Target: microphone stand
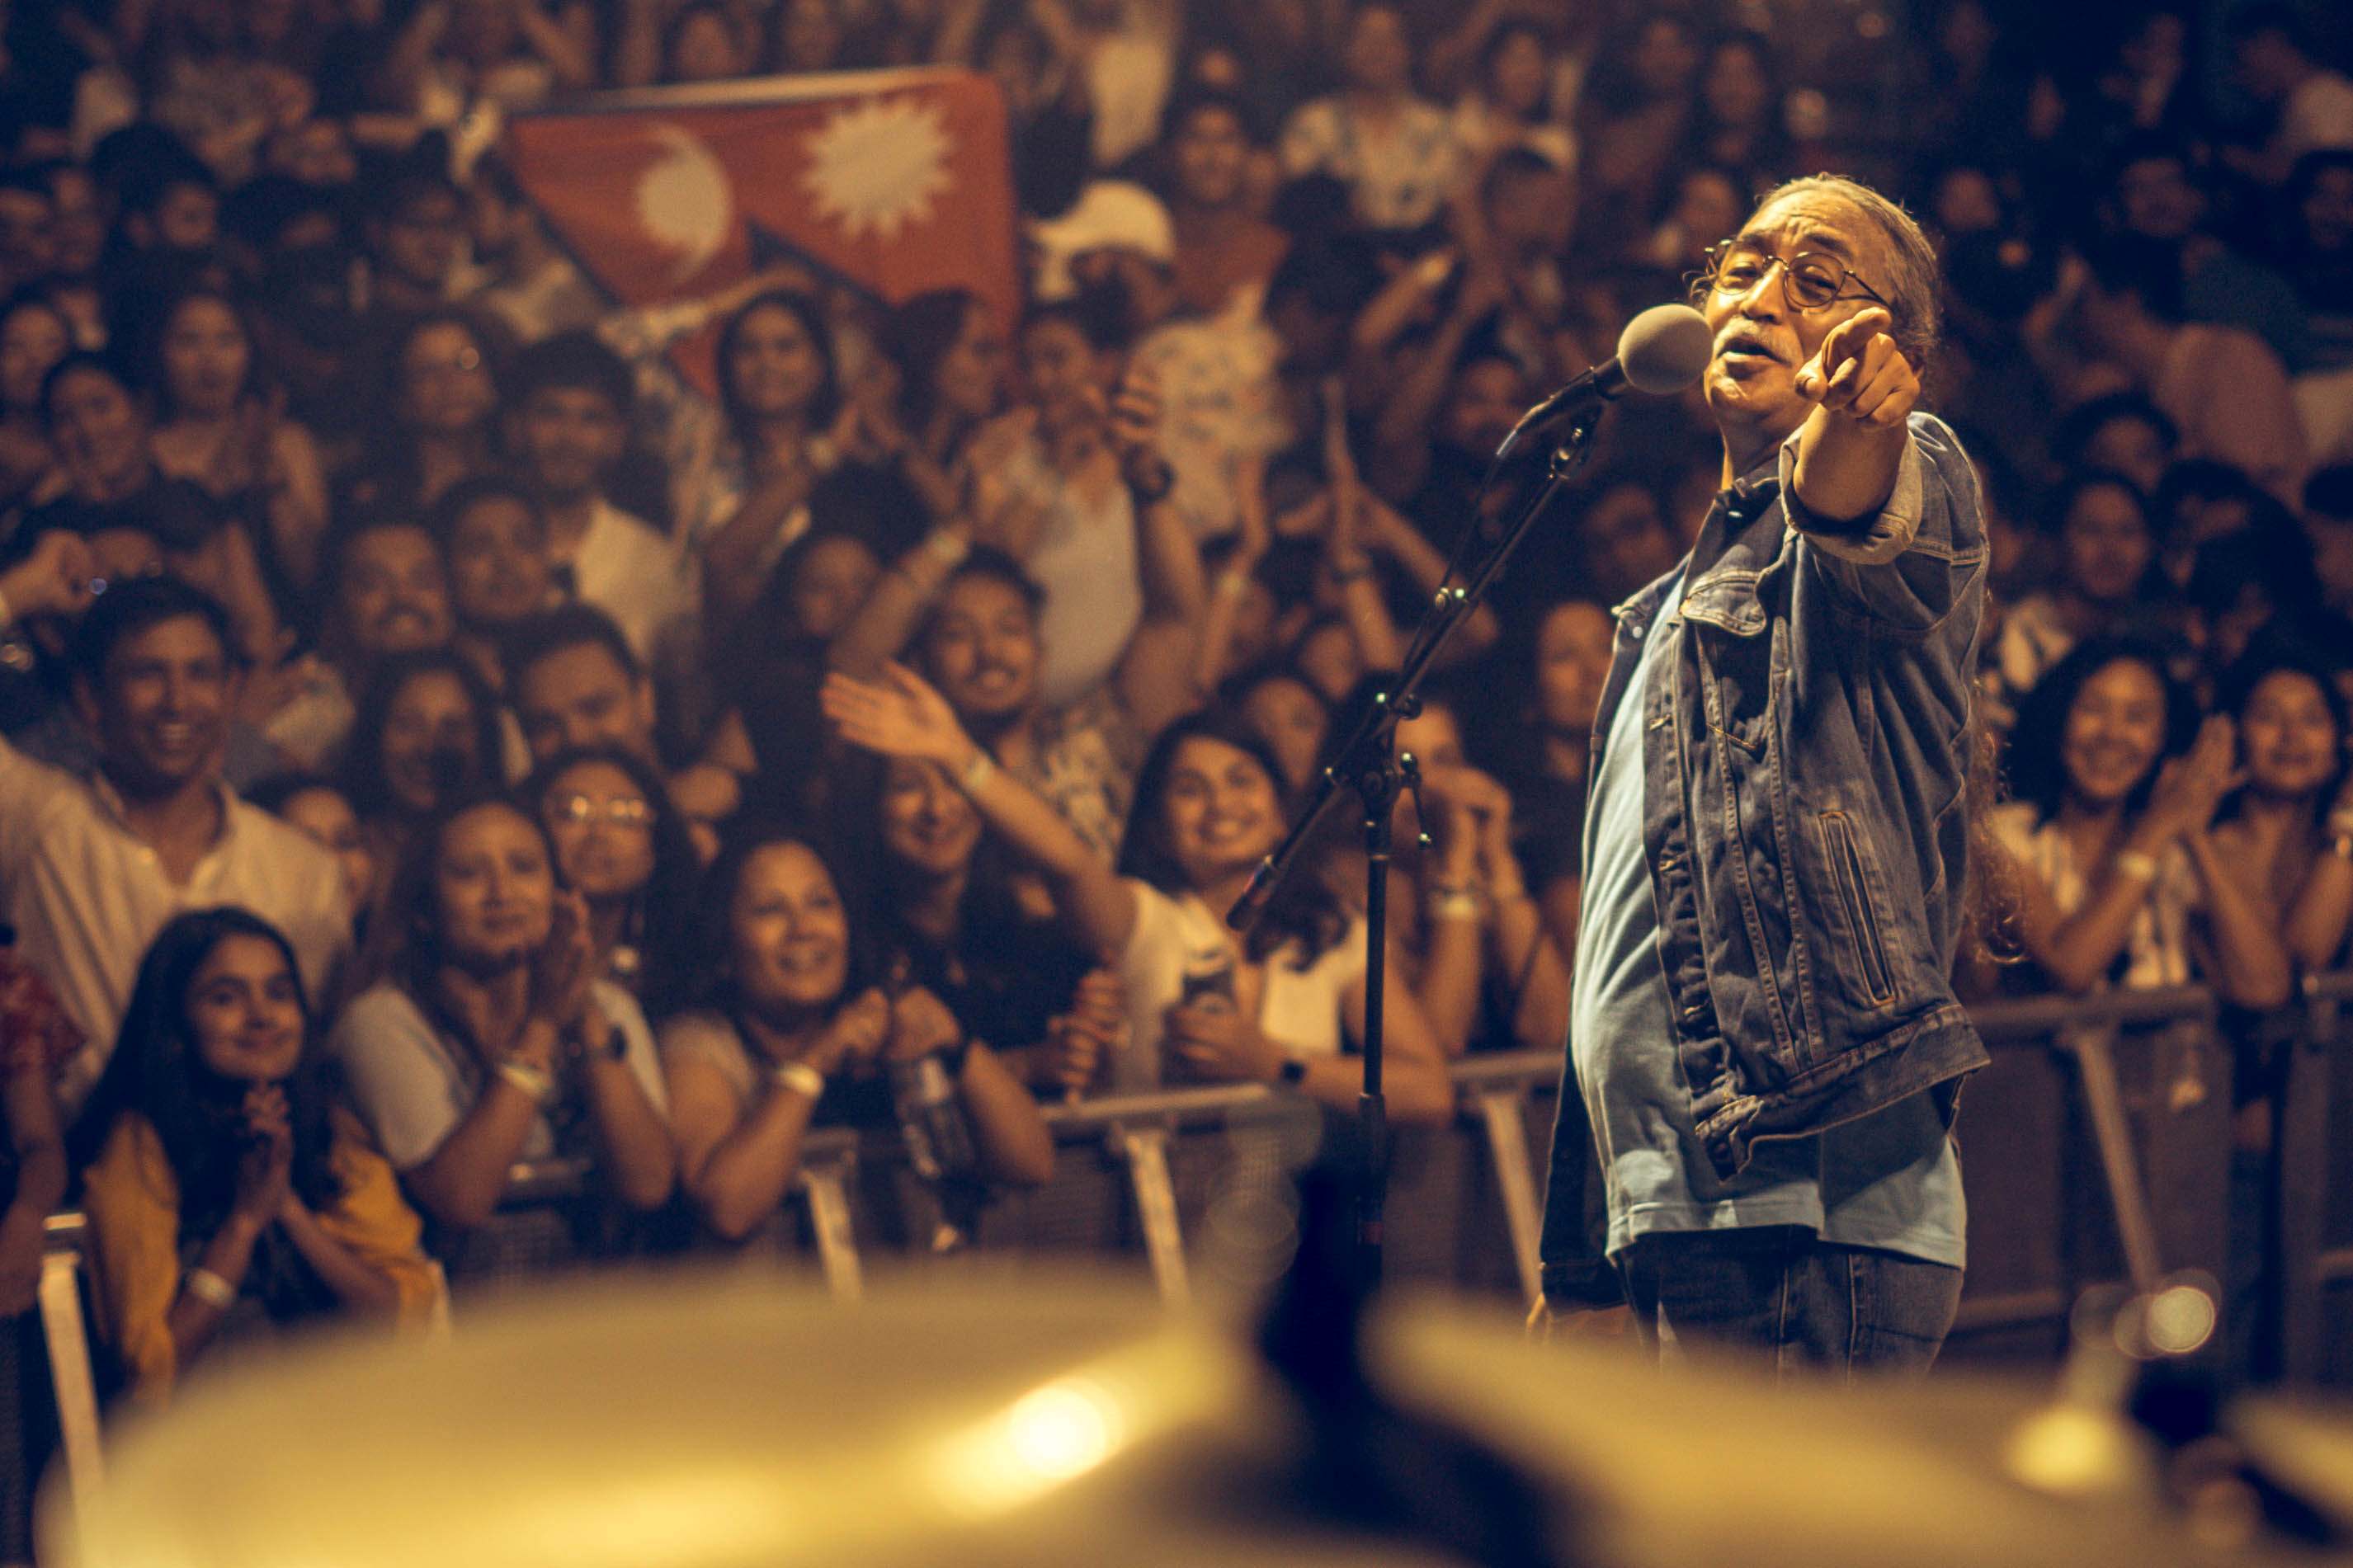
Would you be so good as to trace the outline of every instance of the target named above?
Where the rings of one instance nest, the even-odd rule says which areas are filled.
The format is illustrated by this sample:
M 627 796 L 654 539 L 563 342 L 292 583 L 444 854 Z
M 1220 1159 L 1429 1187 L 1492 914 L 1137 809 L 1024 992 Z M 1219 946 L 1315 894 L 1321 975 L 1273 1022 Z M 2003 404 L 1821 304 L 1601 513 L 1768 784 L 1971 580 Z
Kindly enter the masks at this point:
M 1545 481 L 1460 586 L 1440 586 L 1392 684 L 1376 694 L 1370 710 L 1321 780 L 1307 810 L 1260 867 L 1225 919 L 1230 930 L 1250 930 L 1345 787 L 1358 799 L 1366 864 L 1366 957 L 1362 1087 L 1357 1119 L 1366 1163 L 1356 1203 L 1356 1257 L 1366 1289 L 1377 1286 L 1381 1273 L 1388 1164 L 1388 1131 L 1383 1087 L 1388 875 L 1392 852 L 1392 813 L 1400 790 L 1412 789 L 1419 801 L 1418 761 L 1396 751 L 1396 725 L 1419 712 L 1419 688 L 1445 641 L 1483 602 L 1513 552 L 1589 457 L 1592 435 L 1607 405 L 1598 401 L 1571 417 L 1547 457 Z

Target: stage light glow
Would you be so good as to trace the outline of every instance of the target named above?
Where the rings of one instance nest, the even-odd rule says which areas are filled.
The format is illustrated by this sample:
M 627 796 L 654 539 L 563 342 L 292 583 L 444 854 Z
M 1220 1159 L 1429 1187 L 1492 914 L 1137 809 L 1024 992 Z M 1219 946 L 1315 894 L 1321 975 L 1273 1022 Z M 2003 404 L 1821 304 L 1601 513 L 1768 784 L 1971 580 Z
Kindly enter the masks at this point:
M 934 1471 L 942 1494 L 970 1513 L 996 1513 L 1022 1505 L 1103 1465 L 1126 1443 L 1129 1433 L 1122 1403 L 1113 1391 L 1093 1376 L 1073 1375 L 1054 1380 L 1020 1396 L 1007 1407 L 948 1440 L 941 1448 Z

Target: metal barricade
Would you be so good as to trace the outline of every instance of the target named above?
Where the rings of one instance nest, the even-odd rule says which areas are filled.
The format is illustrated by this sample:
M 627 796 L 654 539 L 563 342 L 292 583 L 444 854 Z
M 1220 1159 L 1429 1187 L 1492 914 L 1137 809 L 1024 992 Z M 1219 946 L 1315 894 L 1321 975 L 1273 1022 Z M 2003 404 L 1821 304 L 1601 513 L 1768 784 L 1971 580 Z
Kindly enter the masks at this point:
M 2353 972 L 2307 978 L 2298 1005 L 2299 1016 L 2280 1075 L 2280 1107 L 2274 1128 L 2278 1187 L 2275 1198 L 2281 1284 L 2279 1321 L 2282 1373 L 2293 1381 L 2353 1382 Z
M 1958 1131 L 1970 1215 L 1969 1266 L 1954 1350 L 2055 1355 L 2069 1306 L 2083 1288 L 2121 1278 L 2143 1287 L 2185 1266 L 2225 1273 L 2230 1237 L 2232 1051 L 2211 993 L 2196 989 L 2002 1001 L 1972 1012 L 1993 1061 L 1966 1089 Z M 1058 1103 L 1042 1109 L 1058 1146 L 1056 1176 L 1043 1188 L 1003 1194 L 981 1222 L 976 1245 L 1030 1256 L 1062 1251 L 1136 1258 L 1168 1304 L 1196 1293 L 1200 1234 L 1220 1204 L 1269 1190 L 1302 1155 L 1280 1114 L 1299 1100 L 1257 1086 L 1221 1086 Z M 1459 1284 L 1536 1297 L 1546 1148 L 1560 1053 L 1536 1050 L 1475 1055 L 1452 1066 L 1460 1109 L 1451 1127 L 1398 1162 L 1389 1215 L 1391 1256 Z M 2353 1379 L 2353 972 L 2307 982 L 2278 1073 L 2275 1315 L 2289 1377 Z M 806 1140 L 797 1196 L 765 1238 L 769 1247 L 807 1249 L 837 1300 L 860 1299 L 869 1253 L 882 1247 L 920 1254 L 924 1227 L 902 1214 L 918 1188 L 888 1134 L 823 1128 Z M 52 1217 L 38 1304 L 59 1423 L 66 1484 L 86 1500 L 103 1477 L 99 1414 L 79 1290 L 82 1219 Z M 480 1286 L 619 1260 L 550 1247 L 551 1215 L 590 1194 L 581 1163 L 518 1166 L 489 1234 Z M 670 1250 L 711 1246 L 694 1236 Z
M 46 1225 L 47 1244 L 37 1291 L 37 1303 L 58 1422 L 62 1474 L 78 1521 L 89 1520 L 104 1479 L 99 1408 L 86 1321 L 79 1295 L 87 1226 L 81 1214 L 51 1215 Z

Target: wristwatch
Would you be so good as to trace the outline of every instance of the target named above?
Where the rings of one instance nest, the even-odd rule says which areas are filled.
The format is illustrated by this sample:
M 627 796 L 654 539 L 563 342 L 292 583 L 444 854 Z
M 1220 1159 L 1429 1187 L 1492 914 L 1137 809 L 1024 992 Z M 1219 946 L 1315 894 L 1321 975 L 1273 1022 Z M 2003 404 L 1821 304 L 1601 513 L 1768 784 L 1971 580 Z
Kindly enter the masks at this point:
M 1176 479 L 1174 469 L 1164 458 L 1129 464 L 1130 471 L 1123 476 L 1135 500 L 1148 506 L 1164 500 L 1174 489 Z
M 1305 1062 L 1296 1058 L 1286 1058 L 1278 1067 L 1277 1082 L 1282 1087 L 1298 1089 L 1303 1085 L 1306 1077 L 1307 1069 Z

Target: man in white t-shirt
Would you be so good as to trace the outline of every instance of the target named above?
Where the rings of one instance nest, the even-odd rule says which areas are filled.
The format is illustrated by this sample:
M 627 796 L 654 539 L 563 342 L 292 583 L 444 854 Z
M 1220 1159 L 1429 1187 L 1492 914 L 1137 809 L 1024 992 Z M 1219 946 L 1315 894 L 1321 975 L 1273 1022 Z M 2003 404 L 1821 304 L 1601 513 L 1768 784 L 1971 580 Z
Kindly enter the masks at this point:
M 560 573 L 568 574 L 573 597 L 603 610 L 619 626 L 640 660 L 652 663 L 657 647 L 689 626 L 696 609 L 694 581 L 681 552 L 668 535 L 613 503 L 607 491 L 614 469 L 627 448 L 633 384 L 628 365 L 589 332 L 559 333 L 526 350 L 516 363 L 508 442 L 548 516 L 551 551 Z
M 0 626 L 33 616 L 81 616 L 75 637 L 74 700 L 100 755 L 96 776 L 84 780 L 37 762 L 0 741 L 0 908 L 16 930 L 19 953 L 49 979 L 88 1043 L 61 1076 L 58 1098 L 69 1110 L 86 1096 L 112 1049 L 140 961 L 155 933 L 174 916 L 191 909 L 241 905 L 276 924 L 291 942 L 311 996 L 318 997 L 349 946 L 351 910 L 340 863 L 301 832 L 237 797 L 220 780 L 221 754 L 243 675 L 226 610 L 203 592 L 168 576 L 118 583 L 93 604 L 91 558 L 76 535 L 47 534 L 25 561 L 0 578 Z

